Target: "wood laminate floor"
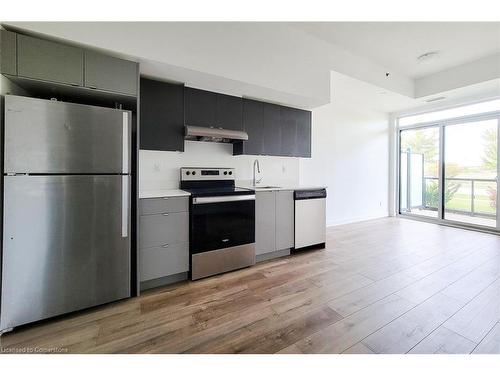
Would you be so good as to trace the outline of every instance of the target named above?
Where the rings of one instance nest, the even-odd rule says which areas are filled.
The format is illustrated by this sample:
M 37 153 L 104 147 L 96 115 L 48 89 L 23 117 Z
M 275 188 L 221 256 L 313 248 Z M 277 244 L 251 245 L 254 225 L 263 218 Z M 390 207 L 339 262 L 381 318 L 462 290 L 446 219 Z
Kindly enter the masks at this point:
M 186 282 L 146 292 L 142 296 L 18 329 L 0 338 L 3 353 L 33 350 L 84 353 L 500 353 L 500 236 L 491 235 L 397 218 L 386 218 L 377 220 L 327 228 L 327 249 L 310 251 L 262 263 L 250 268 L 194 282 Z

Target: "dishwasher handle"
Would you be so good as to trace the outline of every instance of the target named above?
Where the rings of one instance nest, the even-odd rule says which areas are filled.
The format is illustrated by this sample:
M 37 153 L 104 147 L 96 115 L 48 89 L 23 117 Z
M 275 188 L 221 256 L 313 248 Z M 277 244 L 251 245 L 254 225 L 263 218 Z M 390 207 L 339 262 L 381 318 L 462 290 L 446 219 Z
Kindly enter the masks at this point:
M 294 193 L 294 200 L 318 199 L 325 198 L 326 198 L 327 194 L 326 190 L 327 189 L 323 188 L 321 189 L 299 190 L 295 190 Z

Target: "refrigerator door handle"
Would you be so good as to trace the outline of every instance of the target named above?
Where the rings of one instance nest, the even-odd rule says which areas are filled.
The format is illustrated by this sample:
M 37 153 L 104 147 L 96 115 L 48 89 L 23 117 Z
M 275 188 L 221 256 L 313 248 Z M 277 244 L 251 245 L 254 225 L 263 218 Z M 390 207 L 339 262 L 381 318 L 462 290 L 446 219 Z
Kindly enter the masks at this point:
M 122 148 L 122 172 L 125 173 L 129 173 L 129 116 L 128 112 L 123 112 L 123 125 Z
M 128 220 L 129 214 L 128 216 L 129 207 L 128 203 L 129 199 L 129 195 L 128 193 L 129 187 L 128 180 L 128 176 L 122 176 L 122 210 L 121 214 L 122 222 L 122 237 L 128 237 Z

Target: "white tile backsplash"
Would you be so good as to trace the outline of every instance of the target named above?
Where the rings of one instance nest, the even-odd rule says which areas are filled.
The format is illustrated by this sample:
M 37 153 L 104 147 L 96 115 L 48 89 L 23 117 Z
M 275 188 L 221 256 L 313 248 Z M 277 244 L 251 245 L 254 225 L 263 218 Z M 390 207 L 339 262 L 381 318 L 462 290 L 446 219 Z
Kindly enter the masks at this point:
M 262 184 L 269 185 L 295 185 L 299 183 L 299 159 L 288 157 L 260 156 L 232 156 L 232 144 L 185 141 L 185 152 L 151 151 L 141 150 L 139 154 L 139 178 L 140 190 L 171 189 L 179 187 L 179 168 L 184 167 L 231 167 L 236 169 L 236 178 L 238 182 L 247 183 L 253 178 L 253 163 L 256 158 L 260 161 Z

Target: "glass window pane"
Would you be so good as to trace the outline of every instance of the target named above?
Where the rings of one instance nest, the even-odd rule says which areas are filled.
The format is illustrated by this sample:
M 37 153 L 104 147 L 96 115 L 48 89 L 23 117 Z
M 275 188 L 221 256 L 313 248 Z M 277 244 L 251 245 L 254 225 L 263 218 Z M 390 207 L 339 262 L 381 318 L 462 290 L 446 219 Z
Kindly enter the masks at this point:
M 400 146 L 401 159 L 400 180 L 400 211 L 405 213 L 424 216 L 434 217 L 438 217 L 439 187 L 439 127 L 405 130 L 401 131 Z
M 498 120 L 491 120 L 471 122 L 446 126 L 445 132 L 445 219 L 484 226 L 496 227 L 497 172 Z
M 500 98 L 495 100 L 473 104 L 449 109 L 425 113 L 422 114 L 404 117 L 399 118 L 398 122 L 400 127 L 429 122 L 477 114 L 498 111 L 500 111 Z

